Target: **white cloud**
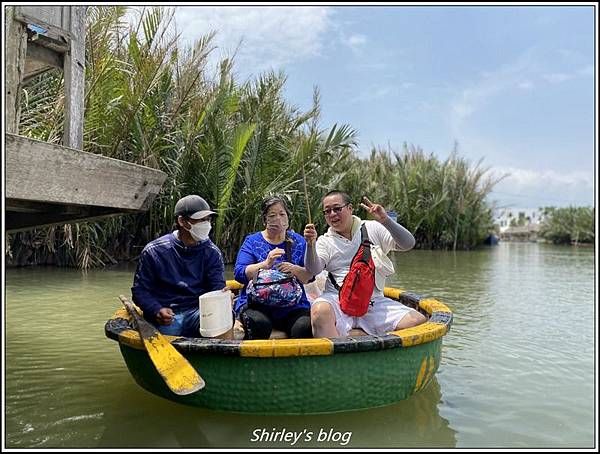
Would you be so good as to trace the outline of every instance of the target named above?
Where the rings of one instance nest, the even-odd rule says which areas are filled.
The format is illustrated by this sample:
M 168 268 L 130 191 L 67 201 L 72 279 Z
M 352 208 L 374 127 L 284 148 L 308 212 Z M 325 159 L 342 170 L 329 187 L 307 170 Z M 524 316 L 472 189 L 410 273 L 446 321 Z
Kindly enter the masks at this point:
M 546 80 L 551 83 L 561 83 L 572 79 L 578 77 L 592 76 L 594 73 L 594 69 L 592 65 L 587 65 L 580 68 L 569 73 L 556 73 L 546 74 L 542 77 Z
M 290 62 L 319 56 L 324 48 L 323 37 L 331 26 L 332 9 L 325 7 L 229 7 L 186 7 L 177 7 L 176 18 L 177 26 L 183 40 L 189 43 L 213 31 L 218 32 L 213 43 L 218 46 L 220 57 L 231 56 L 237 50 L 236 59 L 239 67 L 246 68 L 248 72 L 256 73 L 269 69 L 279 69 Z
M 524 75 L 531 73 L 533 66 L 530 52 L 526 52 L 514 61 L 493 70 L 483 72 L 479 80 L 462 90 L 458 96 L 451 102 L 449 116 L 451 132 L 456 139 L 461 140 L 464 135 L 464 123 L 475 113 L 482 109 L 491 101 L 493 97 L 508 89 L 516 87 L 522 89 L 530 87 L 526 84 L 531 83 L 529 80 L 523 81 Z
M 583 67 L 576 71 L 576 74 L 580 76 L 593 76 L 594 74 L 594 69 L 593 65 L 587 65 Z
M 414 84 L 405 82 L 407 83 L 391 84 L 378 84 L 367 87 L 359 94 L 350 100 L 350 104 L 363 103 L 367 103 L 384 98 L 388 98 L 397 94 L 399 88 L 404 89 L 414 86 Z
M 391 67 L 389 63 L 382 61 L 361 61 L 357 62 L 353 61 L 351 64 L 351 67 L 353 70 L 369 72 L 369 71 L 374 72 L 387 72 Z
M 557 49 L 556 51 L 562 59 L 570 59 L 575 58 L 579 56 L 579 52 L 570 49 L 566 49 L 562 48 L 564 49 Z
M 549 73 L 542 73 L 540 68 L 541 64 L 535 54 L 535 48 L 525 52 L 515 60 L 495 69 L 482 72 L 481 77 L 469 86 L 463 89 L 455 99 L 451 102 L 449 119 L 451 130 L 455 138 L 462 139 L 466 123 L 470 117 L 484 108 L 493 101 L 495 97 L 508 92 L 516 88 L 522 90 L 530 90 L 539 86 L 542 81 L 554 84 L 562 83 L 577 77 L 593 75 L 594 69 L 592 65 L 586 65 L 575 70 Z
M 558 172 L 553 170 L 535 170 L 511 167 L 495 167 L 490 172 L 490 176 L 497 177 L 504 174 L 510 174 L 494 186 L 492 198 L 501 201 L 500 205 L 525 206 L 539 206 L 592 205 L 594 190 L 593 171 Z
M 517 84 L 517 86 L 519 89 L 526 90 L 530 90 L 534 88 L 534 84 L 530 81 L 528 79 Z
M 547 74 L 543 76 L 544 79 L 551 83 L 561 83 L 568 80 L 572 78 L 572 76 L 567 74 L 561 73 L 554 73 L 552 74 Z
M 465 88 L 450 106 L 450 114 L 452 132 L 457 138 L 462 136 L 462 131 L 463 123 L 472 115 L 483 107 L 487 103 L 489 99 L 501 90 L 506 83 L 498 79 L 488 77 L 472 87 Z
M 511 167 L 500 167 L 496 166 L 493 170 L 499 174 L 511 174 L 504 181 L 504 183 L 513 187 L 524 188 L 548 185 L 551 186 L 565 186 L 581 185 L 591 189 L 593 186 L 593 172 L 575 171 L 566 173 L 558 172 L 551 170 L 533 170 Z
M 361 49 L 366 45 L 367 41 L 367 36 L 360 34 L 354 34 L 347 38 L 342 37 L 341 39 L 343 44 L 351 48 L 355 52 Z

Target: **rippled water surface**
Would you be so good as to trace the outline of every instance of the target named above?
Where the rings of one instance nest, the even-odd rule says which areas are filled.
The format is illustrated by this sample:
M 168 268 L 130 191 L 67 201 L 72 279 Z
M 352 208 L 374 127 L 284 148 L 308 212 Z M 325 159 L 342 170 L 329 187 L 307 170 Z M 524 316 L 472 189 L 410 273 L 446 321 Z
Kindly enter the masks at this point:
M 133 382 L 116 343 L 104 336 L 104 323 L 119 306 L 118 294 L 129 294 L 134 267 L 82 272 L 49 268 L 6 270 L 5 303 L 5 443 L 8 448 L 107 448 L 129 447 L 200 448 L 219 447 L 246 448 L 291 447 L 290 443 L 264 440 L 270 433 L 313 431 L 312 442 L 299 442 L 292 447 L 376 447 L 386 448 L 437 447 L 498 448 L 593 447 L 595 438 L 594 338 L 595 331 L 594 250 L 523 243 L 505 243 L 495 247 L 473 252 L 412 251 L 393 255 L 397 274 L 388 284 L 444 301 L 455 313 L 452 328 L 444 338 L 442 363 L 434 381 L 424 390 L 405 401 L 372 410 L 311 416 L 256 416 L 212 411 L 176 404 L 149 393 Z M 316 441 L 318 433 L 338 432 L 338 440 Z M 262 441 L 256 441 L 256 430 L 265 434 Z

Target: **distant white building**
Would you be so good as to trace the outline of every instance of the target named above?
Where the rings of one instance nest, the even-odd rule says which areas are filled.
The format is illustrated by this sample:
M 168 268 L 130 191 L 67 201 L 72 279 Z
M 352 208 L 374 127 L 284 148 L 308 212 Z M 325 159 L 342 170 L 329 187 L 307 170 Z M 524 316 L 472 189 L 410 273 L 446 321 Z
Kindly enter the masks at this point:
M 499 227 L 499 232 L 502 233 L 512 226 L 519 226 L 538 225 L 542 223 L 544 219 L 543 213 L 540 209 L 522 208 L 502 208 L 495 211 L 494 216 L 494 224 Z

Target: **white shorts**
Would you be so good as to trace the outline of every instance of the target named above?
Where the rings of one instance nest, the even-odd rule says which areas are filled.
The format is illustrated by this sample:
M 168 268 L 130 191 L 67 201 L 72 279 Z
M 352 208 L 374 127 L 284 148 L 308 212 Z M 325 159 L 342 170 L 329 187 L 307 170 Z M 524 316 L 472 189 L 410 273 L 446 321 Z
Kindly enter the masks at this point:
M 399 302 L 383 296 L 374 296 L 373 300 L 373 304 L 369 306 L 367 313 L 361 317 L 355 317 L 345 314 L 341 309 L 339 303 L 339 295 L 336 293 L 324 293 L 316 298 L 312 304 L 320 302 L 327 302 L 333 309 L 335 314 L 337 330 L 340 336 L 347 336 L 350 330 L 358 327 L 370 335 L 380 335 L 394 330 L 403 317 L 410 312 L 415 310 L 404 305 Z

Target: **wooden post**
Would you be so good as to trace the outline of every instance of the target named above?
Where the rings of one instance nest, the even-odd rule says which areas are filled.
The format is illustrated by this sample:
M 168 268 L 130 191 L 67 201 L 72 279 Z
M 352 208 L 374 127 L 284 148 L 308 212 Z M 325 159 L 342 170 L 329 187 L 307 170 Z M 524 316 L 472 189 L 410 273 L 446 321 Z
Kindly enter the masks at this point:
M 69 51 L 65 54 L 64 61 L 65 119 L 63 141 L 63 146 L 83 150 L 83 142 L 84 95 L 85 81 L 85 22 L 86 6 L 71 6 L 70 23 L 69 29 L 72 35 Z
M 26 26 L 22 23 L 14 20 L 15 6 L 7 6 L 5 18 L 5 100 L 6 132 L 17 134 L 19 125 L 20 113 L 21 85 L 25 69 L 25 65 L 27 49 L 27 37 Z

